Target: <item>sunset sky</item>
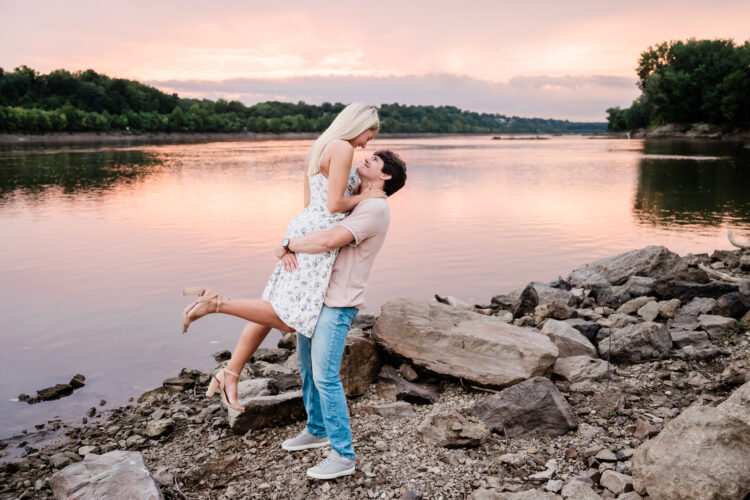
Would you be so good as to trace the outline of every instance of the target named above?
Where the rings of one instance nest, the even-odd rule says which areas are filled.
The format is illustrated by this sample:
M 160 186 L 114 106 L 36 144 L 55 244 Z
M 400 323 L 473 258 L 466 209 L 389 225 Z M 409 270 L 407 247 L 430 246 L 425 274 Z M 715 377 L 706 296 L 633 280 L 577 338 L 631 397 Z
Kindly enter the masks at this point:
M 740 43 L 750 38 L 750 0 L 692 1 L 530 1 L 526 2 L 484 1 L 280 1 L 148 2 L 40 1 L 28 2 L 0 0 L 3 27 L 0 31 L 0 67 L 9 70 L 24 64 L 44 73 L 61 67 L 72 71 L 90 68 L 111 76 L 135 79 L 182 96 L 237 99 L 247 104 L 268 100 L 319 102 L 324 101 L 452 105 L 471 110 L 525 116 L 604 121 L 607 107 L 628 105 L 637 95 L 634 70 L 640 53 L 650 45 L 667 40 L 694 38 L 732 38 Z

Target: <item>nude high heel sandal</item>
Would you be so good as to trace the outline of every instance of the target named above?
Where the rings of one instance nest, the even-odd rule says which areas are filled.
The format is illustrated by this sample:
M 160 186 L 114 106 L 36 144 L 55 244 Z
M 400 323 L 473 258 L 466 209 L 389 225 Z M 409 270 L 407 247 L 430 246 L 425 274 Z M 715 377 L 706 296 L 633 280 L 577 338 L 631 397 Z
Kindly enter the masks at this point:
M 224 380 L 219 380 L 217 376 L 219 372 L 223 371 L 237 377 L 239 382 L 239 375 L 225 368 L 223 370 L 219 370 L 212 378 L 205 396 L 210 397 L 214 395 L 217 389 L 220 389 L 220 394 L 222 403 L 225 407 L 230 408 L 241 413 L 244 412 L 244 407 L 237 405 L 233 405 L 229 403 L 228 398 L 226 394 Z
M 205 288 L 200 287 L 198 288 L 183 288 L 183 296 L 198 296 L 198 298 L 185 308 L 182 315 L 183 330 L 182 333 L 185 334 L 192 320 L 188 316 L 189 312 L 197 305 L 201 303 L 207 302 L 216 298 L 217 300 L 216 313 L 220 313 L 221 303 L 221 296 L 215 292 L 209 295 L 204 295 L 205 291 Z

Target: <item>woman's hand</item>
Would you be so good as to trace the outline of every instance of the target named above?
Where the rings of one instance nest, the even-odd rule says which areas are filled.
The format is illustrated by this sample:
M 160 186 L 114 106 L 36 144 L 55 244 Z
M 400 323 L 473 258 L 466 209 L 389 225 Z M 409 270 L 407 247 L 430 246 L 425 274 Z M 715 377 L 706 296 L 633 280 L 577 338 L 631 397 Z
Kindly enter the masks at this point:
M 286 249 L 280 244 L 274 248 L 273 252 L 276 258 L 281 260 L 283 256 L 287 253 L 288 253 Z
M 363 200 L 368 199 L 377 198 L 381 198 L 383 199 L 387 197 L 386 193 L 383 190 L 375 188 L 369 187 L 362 190 L 361 195 Z
M 283 265 L 285 270 L 290 273 L 296 270 L 298 266 L 296 255 L 294 252 L 287 252 L 281 259 Z

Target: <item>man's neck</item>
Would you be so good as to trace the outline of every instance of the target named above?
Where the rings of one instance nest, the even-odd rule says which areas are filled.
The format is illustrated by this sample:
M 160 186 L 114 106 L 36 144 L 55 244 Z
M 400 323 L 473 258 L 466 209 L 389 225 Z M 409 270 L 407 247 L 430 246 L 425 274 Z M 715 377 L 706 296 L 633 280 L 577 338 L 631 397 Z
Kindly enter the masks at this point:
M 381 179 L 369 180 L 366 179 L 362 181 L 362 185 L 363 189 L 373 188 L 376 189 L 384 190 L 384 187 L 385 181 Z

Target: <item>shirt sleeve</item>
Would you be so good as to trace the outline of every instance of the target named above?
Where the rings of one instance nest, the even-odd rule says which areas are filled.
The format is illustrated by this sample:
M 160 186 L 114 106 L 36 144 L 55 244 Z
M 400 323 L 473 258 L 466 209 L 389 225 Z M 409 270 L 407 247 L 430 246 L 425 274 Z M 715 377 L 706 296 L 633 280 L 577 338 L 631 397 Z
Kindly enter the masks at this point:
M 349 245 L 357 246 L 367 239 L 375 235 L 381 228 L 383 224 L 383 212 L 378 199 L 366 200 L 357 205 L 350 215 L 343 219 L 339 225 L 347 229 L 353 236 L 355 240 Z

